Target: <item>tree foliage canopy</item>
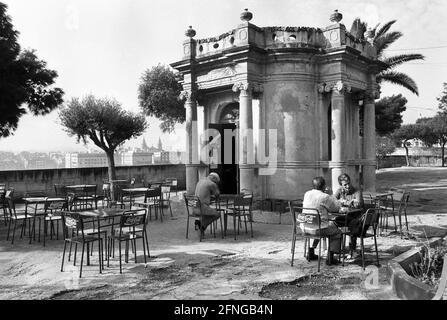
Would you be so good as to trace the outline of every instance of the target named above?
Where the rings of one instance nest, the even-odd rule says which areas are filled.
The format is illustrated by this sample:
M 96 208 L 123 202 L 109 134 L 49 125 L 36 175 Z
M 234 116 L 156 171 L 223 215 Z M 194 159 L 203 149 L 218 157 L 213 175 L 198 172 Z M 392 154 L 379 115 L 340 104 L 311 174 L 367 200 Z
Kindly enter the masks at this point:
M 179 98 L 182 88 L 183 87 L 179 83 L 175 73 L 168 67 L 162 65 L 158 65 L 144 72 L 139 87 L 139 93 L 138 97 L 140 106 L 146 115 L 155 117 L 161 120 L 162 122 L 160 126 L 164 132 L 173 132 L 175 123 L 185 123 L 185 116 L 184 101 Z
M 424 129 L 421 135 L 421 139 L 428 145 L 440 144 L 442 146 L 447 143 L 447 113 L 440 112 L 435 116 L 431 118 L 422 118 L 418 119 L 416 123 L 420 125 Z
M 378 159 L 382 159 L 394 152 L 396 148 L 395 141 L 393 141 L 393 139 L 388 136 L 378 136 L 376 140 L 376 155 Z
M 6 13 L 7 6 L 0 2 L 0 137 L 6 137 L 12 134 L 16 130 L 20 117 L 27 113 L 27 109 L 32 115 L 43 115 L 49 113 L 60 105 L 63 101 L 62 97 L 64 93 L 61 88 L 51 88 L 57 77 L 57 72 L 46 68 L 46 62 L 38 59 L 34 51 L 22 51 L 17 41 L 19 33 L 14 28 L 12 24 L 11 19 Z M 26 104 L 26 109 L 22 106 Z
M 107 153 L 111 153 L 126 140 L 140 136 L 147 127 L 147 124 L 144 115 L 137 115 L 122 109 L 120 103 L 113 99 L 104 98 L 99 100 L 90 94 L 81 100 L 78 98 L 73 98 L 60 110 L 59 115 L 62 124 L 69 135 L 77 137 L 79 143 L 80 140 L 87 144 L 87 137 L 97 146 Z
M 406 62 L 417 60 L 425 60 L 424 56 L 420 54 L 401 54 L 389 57 L 385 56 L 385 50 L 396 41 L 402 37 L 403 33 L 396 31 L 390 31 L 390 29 L 396 20 L 389 21 L 379 28 L 380 24 L 369 30 L 367 23 L 360 20 L 360 18 L 356 18 L 352 24 L 350 31 L 350 33 L 359 39 L 365 40 L 364 33 L 368 30 L 372 38 L 373 42 L 372 42 L 377 51 L 377 58 L 388 66 L 381 70 L 376 79 L 378 83 L 385 81 L 402 86 L 418 96 L 419 94 L 417 84 L 412 78 L 405 74 L 394 70 L 394 68 Z
M 400 94 L 396 95 L 392 95 L 391 97 L 385 97 L 376 102 L 375 105 L 376 130 L 379 135 L 386 135 L 391 133 L 400 127 L 403 121 L 402 118 L 402 114 L 406 109 L 407 99 Z
M 442 96 L 437 97 L 438 103 L 439 101 L 438 108 L 439 108 L 441 112 L 447 112 L 447 83 L 443 83 L 443 91 L 441 95 Z
M 409 146 L 407 141 L 414 139 L 419 139 L 423 140 L 424 137 L 426 133 L 426 127 L 418 123 L 416 124 L 406 124 L 401 126 L 392 133 L 392 136 L 394 140 L 401 142 L 405 145 L 403 146 Z

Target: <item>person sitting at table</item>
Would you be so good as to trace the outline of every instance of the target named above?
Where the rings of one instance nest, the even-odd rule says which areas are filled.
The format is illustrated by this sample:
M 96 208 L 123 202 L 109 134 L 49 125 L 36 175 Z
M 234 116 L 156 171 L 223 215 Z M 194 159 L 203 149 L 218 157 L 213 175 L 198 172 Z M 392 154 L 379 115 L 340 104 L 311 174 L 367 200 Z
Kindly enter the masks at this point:
M 338 182 L 340 186 L 336 191 L 334 195 L 337 200 L 338 200 L 342 206 L 351 208 L 364 210 L 364 202 L 362 193 L 360 189 L 356 188 L 352 185 L 350 176 L 346 173 L 342 173 L 338 178 Z M 351 235 L 349 244 L 350 250 L 354 255 L 356 248 L 356 244 L 357 236 L 360 236 L 361 231 L 363 224 L 363 215 L 352 216 L 348 215 L 345 217 L 337 217 L 335 222 L 339 227 L 347 225 Z
M 195 191 L 195 196 L 199 197 L 202 207 L 202 226 L 200 220 L 195 221 L 196 228 L 202 232 L 204 232 L 209 224 L 220 218 L 220 213 L 215 209 L 210 206 L 211 200 L 211 196 L 218 196 L 220 193 L 218 185 L 220 181 L 220 176 L 214 172 L 209 174 L 207 178 L 201 180 L 197 183 Z
M 328 212 L 339 212 L 344 210 L 338 201 L 332 196 L 324 192 L 326 189 L 326 183 L 323 177 L 319 176 L 314 178 L 312 182 L 313 186 L 313 189 L 305 193 L 302 206 L 305 208 L 314 208 L 319 210 L 321 219 L 320 223 L 321 227 L 320 231 L 322 236 L 328 236 L 330 241 L 330 245 L 327 262 L 328 265 L 330 260 L 334 264 L 338 262 L 335 258 L 333 258 L 334 253 L 339 253 L 341 245 L 341 231 L 334 222 L 329 220 Z M 308 248 L 308 253 L 307 258 L 309 261 L 318 259 L 318 257 L 315 253 L 315 249 L 319 243 L 319 239 L 315 239 L 311 247 Z M 316 230 L 305 226 L 303 223 L 300 223 L 300 227 L 303 232 L 312 234 L 316 234 Z M 303 209 L 303 213 L 313 213 L 313 211 L 306 212 L 306 209 Z

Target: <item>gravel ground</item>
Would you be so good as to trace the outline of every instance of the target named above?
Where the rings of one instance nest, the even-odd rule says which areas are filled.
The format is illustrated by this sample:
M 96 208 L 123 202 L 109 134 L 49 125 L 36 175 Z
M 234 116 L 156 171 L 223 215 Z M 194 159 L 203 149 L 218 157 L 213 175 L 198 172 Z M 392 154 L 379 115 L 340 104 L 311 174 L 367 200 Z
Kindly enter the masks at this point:
M 191 222 L 189 239 L 185 239 L 186 223 L 184 204 L 179 197 L 174 197 L 172 218 L 167 214 L 163 222 L 153 220 L 149 222 L 149 241 L 151 258 L 144 264 L 142 247 L 138 246 L 137 263 L 130 257 L 129 263 L 123 265 L 123 274 L 119 274 L 119 264 L 116 256 L 100 275 L 96 247 L 89 266 L 84 266 L 82 279 L 78 278 L 79 272 L 78 267 L 67 261 L 64 272 L 60 271 L 63 244 L 62 240 L 49 240 L 46 247 L 37 241 L 30 245 L 26 239 L 19 239 L 12 245 L 6 239 L 6 229 L 0 220 L 0 299 L 198 299 L 283 299 L 357 299 L 397 299 L 392 293 L 386 273 L 386 263 L 393 257 L 413 247 L 425 238 L 442 237 L 447 234 L 447 217 L 444 204 L 447 196 L 447 170 L 442 168 L 392 168 L 378 171 L 377 179 L 378 191 L 384 191 L 393 188 L 406 188 L 411 194 L 408 212 L 411 236 L 403 239 L 395 232 L 386 232 L 384 236 L 378 238 L 381 267 L 377 269 L 373 266 L 374 258 L 372 252 L 367 254 L 368 266 L 364 272 L 359 260 L 340 266 L 326 266 L 323 261 L 321 273 L 316 275 L 316 262 L 307 262 L 303 257 L 303 239 L 297 239 L 294 267 L 290 265 L 291 226 L 284 219 L 282 224 L 257 222 L 253 224 L 254 238 L 242 231 L 235 241 L 231 229 L 225 239 L 221 238 L 220 229 L 215 238 L 208 233 L 203 241 L 199 242 Z M 373 242 L 368 241 L 366 246 L 371 249 Z

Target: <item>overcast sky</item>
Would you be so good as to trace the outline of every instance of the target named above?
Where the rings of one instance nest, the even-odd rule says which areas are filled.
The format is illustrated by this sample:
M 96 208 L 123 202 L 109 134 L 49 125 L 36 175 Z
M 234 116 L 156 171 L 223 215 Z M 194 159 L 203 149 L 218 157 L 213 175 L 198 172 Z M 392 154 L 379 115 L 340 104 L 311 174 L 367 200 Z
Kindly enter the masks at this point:
M 259 26 L 299 26 L 324 27 L 330 24 L 329 17 L 335 8 L 345 16 L 342 21 L 348 29 L 356 16 L 372 25 L 398 19 L 391 30 L 402 31 L 405 35 L 388 49 L 388 54 L 409 53 L 423 53 L 426 57 L 426 61 L 409 63 L 399 68 L 417 82 L 420 92 L 419 97 L 398 86 L 382 85 L 382 96 L 402 93 L 408 100 L 408 108 L 404 115 L 404 123 L 412 123 L 420 116 L 431 116 L 436 113 L 437 105 L 436 97 L 440 95 L 443 82 L 447 82 L 447 36 L 446 32 L 447 10 L 447 0 L 380 0 L 370 1 L 348 0 L 341 1 L 291 0 L 194 0 L 184 1 L 160 0 L 0 0 L 8 5 L 8 14 L 12 17 L 14 26 L 20 33 L 19 41 L 23 48 L 37 49 L 38 57 L 48 62 L 48 67 L 58 71 L 57 85 L 65 91 L 65 101 L 91 93 L 98 97 L 107 96 L 116 98 L 128 110 L 139 111 L 137 96 L 138 83 L 144 70 L 160 63 L 168 64 L 181 59 L 185 31 L 190 24 L 197 32 L 196 38 L 217 36 L 234 28 L 240 23 L 239 14 L 247 7 L 254 15 L 252 23 Z M 11 151 L 30 150 L 86 150 L 83 146 L 67 135 L 58 124 L 57 111 L 45 117 L 23 117 L 14 136 L 0 140 L 0 150 Z M 158 120 L 151 119 L 149 130 L 143 135 L 149 145 L 156 145 L 160 135 L 164 145 L 173 149 L 184 149 L 184 126 L 178 126 L 174 134 L 168 135 L 161 134 Z M 127 143 L 128 147 L 141 145 L 142 137 Z

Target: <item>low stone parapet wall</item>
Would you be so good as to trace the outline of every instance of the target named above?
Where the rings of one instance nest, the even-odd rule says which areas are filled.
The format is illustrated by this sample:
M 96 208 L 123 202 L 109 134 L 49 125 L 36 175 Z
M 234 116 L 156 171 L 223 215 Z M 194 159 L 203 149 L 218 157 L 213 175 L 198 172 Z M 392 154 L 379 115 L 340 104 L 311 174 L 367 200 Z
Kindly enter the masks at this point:
M 0 183 L 6 183 L 7 187 L 11 187 L 15 189 L 14 198 L 21 198 L 25 192 L 38 191 L 45 191 L 48 196 L 55 195 L 54 184 L 61 184 L 69 185 L 82 184 L 94 184 L 98 185 L 98 192 L 101 191 L 104 180 L 108 180 L 108 169 L 105 167 L 94 167 L 96 168 L 56 169 L 28 170 L 10 171 L 0 171 Z M 146 182 L 155 181 L 161 181 L 167 178 L 178 178 L 178 190 L 184 190 L 186 185 L 186 172 L 184 164 L 161 164 L 159 165 L 131 166 L 125 166 L 116 167 L 116 173 L 117 179 L 124 179 L 129 180 L 135 177 L 137 182 L 144 178 Z

